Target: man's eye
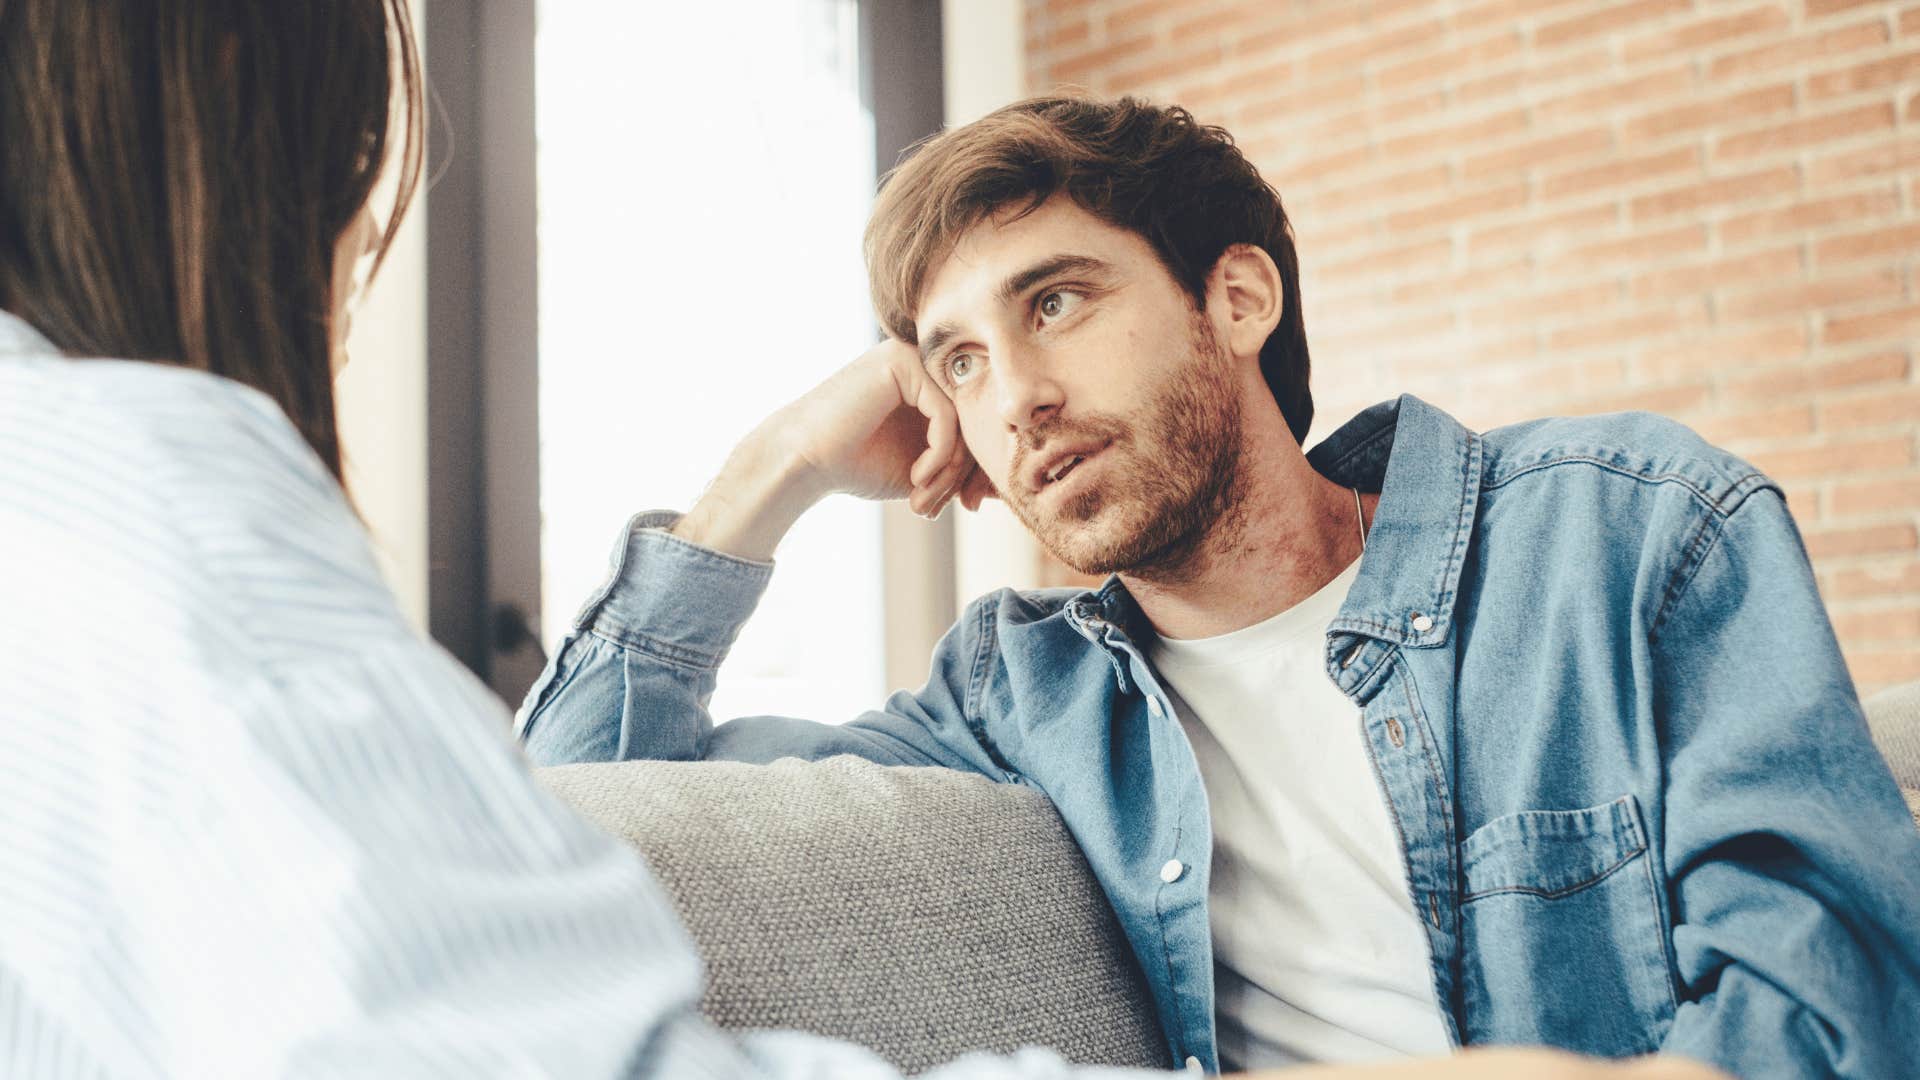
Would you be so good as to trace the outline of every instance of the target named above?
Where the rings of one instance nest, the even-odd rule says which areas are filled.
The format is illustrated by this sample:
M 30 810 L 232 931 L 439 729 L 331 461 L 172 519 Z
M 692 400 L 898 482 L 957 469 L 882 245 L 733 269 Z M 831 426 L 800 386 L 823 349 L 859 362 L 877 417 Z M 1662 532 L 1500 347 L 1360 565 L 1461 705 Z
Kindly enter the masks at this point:
M 1084 299 L 1080 294 L 1066 290 L 1056 290 L 1046 293 L 1041 297 L 1037 306 L 1038 313 L 1045 319 L 1050 320 L 1057 319 L 1069 312 Z
M 972 354 L 960 353 L 950 358 L 947 363 L 947 371 L 950 381 L 956 384 L 966 381 L 973 373 L 976 365 Z

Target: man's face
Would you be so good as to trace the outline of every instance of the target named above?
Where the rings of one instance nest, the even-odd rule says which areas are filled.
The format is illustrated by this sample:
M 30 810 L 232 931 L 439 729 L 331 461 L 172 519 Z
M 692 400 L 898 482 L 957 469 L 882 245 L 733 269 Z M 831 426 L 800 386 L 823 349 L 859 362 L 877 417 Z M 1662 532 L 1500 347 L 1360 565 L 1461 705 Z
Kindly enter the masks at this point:
M 924 361 L 956 406 L 967 446 L 1003 500 L 1054 555 L 1081 572 L 1178 573 L 1211 530 L 1231 514 L 1239 487 L 1240 393 L 1230 359 L 1217 345 L 1211 325 L 1141 237 L 1101 221 L 1062 196 L 1021 218 L 1005 211 L 969 230 L 929 278 L 915 325 Z

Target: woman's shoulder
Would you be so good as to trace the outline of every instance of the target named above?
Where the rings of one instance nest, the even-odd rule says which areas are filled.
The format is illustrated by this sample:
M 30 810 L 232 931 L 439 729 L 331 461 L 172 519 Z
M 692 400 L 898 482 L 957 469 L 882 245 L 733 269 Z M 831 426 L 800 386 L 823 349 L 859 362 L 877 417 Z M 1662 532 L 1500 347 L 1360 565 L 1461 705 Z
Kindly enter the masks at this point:
M 225 629 L 251 653 L 312 649 L 403 624 L 374 564 L 365 531 L 333 479 L 271 399 L 234 381 L 201 372 L 144 362 L 15 355 L 0 357 L 0 518 L 14 539 L 1 579 L 42 600 L 46 619 L 65 624 L 73 613 L 104 609 L 141 615 L 147 629 L 185 634 L 183 645 Z M 110 629 L 95 619 L 92 633 L 140 633 L 143 626 L 118 616 Z

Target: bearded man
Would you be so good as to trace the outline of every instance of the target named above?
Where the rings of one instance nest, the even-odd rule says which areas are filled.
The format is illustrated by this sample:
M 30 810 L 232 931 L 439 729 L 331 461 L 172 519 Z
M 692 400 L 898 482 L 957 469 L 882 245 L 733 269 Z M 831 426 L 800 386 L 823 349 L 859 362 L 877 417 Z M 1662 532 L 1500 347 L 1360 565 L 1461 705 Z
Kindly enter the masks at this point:
M 535 760 L 862 758 L 966 769 L 1050 795 L 1108 895 L 1151 987 L 1171 1055 L 1209 1070 L 1443 1054 L 1465 1044 L 1542 1044 L 1610 1058 L 1664 1052 L 1747 1075 L 1892 1077 L 1907 1068 L 1920 1000 L 1920 838 L 1869 734 L 1781 490 L 1748 464 L 1649 414 L 1543 420 L 1477 434 L 1411 395 L 1370 408 L 1304 453 L 1312 410 L 1295 253 L 1279 198 L 1220 130 L 1134 100 L 1030 99 L 929 141 L 882 189 L 866 239 L 873 295 L 889 339 L 750 433 L 691 512 L 635 517 L 605 587 L 588 604 L 521 713 L 522 734 Z M 769 578 L 775 544 L 803 511 L 831 491 L 909 500 L 923 514 L 997 495 L 1067 565 L 1111 577 L 1097 590 L 1000 591 L 974 602 L 936 650 L 928 685 L 840 726 L 760 716 L 714 726 L 705 709 L 722 658 Z

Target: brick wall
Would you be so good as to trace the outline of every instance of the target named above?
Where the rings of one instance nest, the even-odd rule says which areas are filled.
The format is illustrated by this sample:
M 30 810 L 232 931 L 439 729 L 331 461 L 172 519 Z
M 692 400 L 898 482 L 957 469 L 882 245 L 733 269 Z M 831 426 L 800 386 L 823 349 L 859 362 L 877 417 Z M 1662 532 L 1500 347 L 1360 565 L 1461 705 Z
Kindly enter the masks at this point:
M 1920 676 L 1920 254 L 1920 2 L 1705 0 L 1026 0 L 1029 89 L 1073 86 L 1185 104 L 1203 121 L 1226 126 L 1280 192 L 1296 225 L 1319 412 L 1311 442 L 1370 402 L 1412 391 L 1481 428 L 1535 415 L 1647 409 L 1682 420 L 1765 470 L 1785 486 L 1862 692 Z

